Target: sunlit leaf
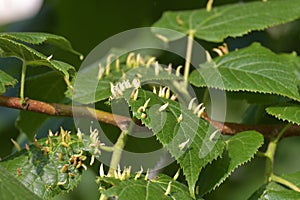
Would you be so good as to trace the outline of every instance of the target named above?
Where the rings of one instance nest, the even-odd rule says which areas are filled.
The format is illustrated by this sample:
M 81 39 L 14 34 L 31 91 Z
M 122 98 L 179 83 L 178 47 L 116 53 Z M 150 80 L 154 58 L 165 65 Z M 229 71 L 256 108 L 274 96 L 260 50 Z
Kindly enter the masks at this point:
M 195 37 L 212 42 L 221 42 L 228 37 L 236 37 L 244 35 L 255 30 L 262 30 L 272 26 L 288 22 L 296 19 L 300 17 L 300 2 L 297 0 L 279 0 L 275 1 L 270 1 L 264 2 L 260 1 L 247 3 L 238 3 L 216 7 L 215 7 L 209 12 L 204 9 L 185 11 L 171 11 L 165 12 L 160 20 L 152 26 L 166 28 L 178 31 L 187 35 L 190 32 L 194 32 Z M 160 29 L 153 29 L 155 33 L 162 35 L 169 40 L 179 39 L 183 34 L 174 34 L 173 32 L 163 31 Z M 171 35 L 167 34 L 171 33 Z
M 242 132 L 232 137 L 226 142 L 227 146 L 226 150 L 223 154 L 222 157 L 216 160 L 210 165 L 209 165 L 203 170 L 199 180 L 199 191 L 200 195 L 203 195 L 219 186 L 235 169 L 252 159 L 260 146 L 263 144 L 263 137 L 260 133 L 253 131 L 249 131 L 245 132 Z
M 9 199 L 13 199 L 17 200 L 18 199 L 29 200 L 36 199 L 34 200 L 39 200 L 41 199 L 19 182 L 18 178 L 9 173 L 9 171 L 4 168 L 0 165 L 0 199 L 4 199 L 2 200 Z
M 206 87 L 204 86 L 230 91 L 244 91 L 264 93 L 271 94 L 275 94 L 291 98 L 299 101 L 300 98 L 297 86 L 295 82 L 296 77 L 294 71 L 294 65 L 284 56 L 277 55 L 269 50 L 263 47 L 259 43 L 255 43 L 250 46 L 230 53 L 221 57 L 217 57 L 213 62 L 202 64 L 199 69 L 193 71 L 190 76 L 190 82 L 194 85 L 200 87 Z
M 224 146 L 222 140 L 209 138 L 215 130 L 209 126 L 209 123 L 202 119 L 197 117 L 191 110 L 188 110 L 187 106 L 171 100 L 159 97 L 155 94 L 151 92 L 139 89 L 138 98 L 135 100 L 130 98 L 130 93 L 125 95 L 128 101 L 134 116 L 141 120 L 147 127 L 151 129 L 158 139 L 177 161 L 182 168 L 188 184 L 191 195 L 194 195 L 194 189 L 199 175 L 202 168 L 222 154 Z M 147 109 L 143 112 L 138 112 L 139 108 L 149 99 L 150 99 Z M 164 111 L 160 112 L 159 109 L 168 103 L 168 107 Z M 182 120 L 179 120 L 180 114 L 182 114 Z M 146 113 L 146 118 L 142 116 Z
M 294 123 L 298 125 L 300 125 L 300 106 L 294 105 L 288 105 L 286 106 L 278 106 L 270 107 L 266 108 L 267 113 L 281 120 L 291 122 L 289 123 Z
M 112 177 L 100 177 L 99 179 L 100 183 L 104 182 L 109 184 L 113 186 L 107 189 L 100 189 L 101 194 L 108 198 L 110 197 L 113 198 L 117 197 L 118 200 L 138 200 L 142 199 L 153 200 L 164 199 L 183 200 L 181 199 L 189 200 L 193 200 L 189 195 L 189 191 L 187 187 L 183 184 L 173 180 L 172 178 L 167 176 L 163 174 L 160 174 L 152 180 L 145 180 L 143 176 L 136 180 L 132 178 L 125 180 L 118 180 Z M 166 192 L 169 184 L 171 185 L 169 194 Z
M 69 41 L 65 38 L 64 37 L 48 33 L 34 32 L 6 32 L 4 33 L 0 33 L 0 37 L 5 38 L 12 39 L 12 40 L 24 42 L 29 44 L 38 45 L 45 43 L 51 44 L 56 46 L 67 51 L 69 51 L 80 56 L 82 56 L 83 55 L 73 49 Z

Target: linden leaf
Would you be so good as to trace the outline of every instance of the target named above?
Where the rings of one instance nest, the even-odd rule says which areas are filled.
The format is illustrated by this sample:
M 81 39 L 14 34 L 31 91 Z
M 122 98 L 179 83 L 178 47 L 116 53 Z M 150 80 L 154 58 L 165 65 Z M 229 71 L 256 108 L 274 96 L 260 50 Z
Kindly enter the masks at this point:
M 258 150 L 259 146 L 260 148 L 264 141 L 262 134 L 255 131 L 248 131 L 242 132 L 237 134 L 229 139 L 226 143 L 227 147 L 222 156 L 222 157 L 216 160 L 210 165 L 207 166 L 202 172 L 200 176 L 199 183 L 199 193 L 201 196 L 214 189 L 224 182 L 227 177 L 237 168 L 247 162 L 250 161 Z
M 133 113 L 133 116 L 139 119 L 149 128 L 153 131 L 157 138 L 176 160 L 182 168 L 187 181 L 188 182 L 190 194 L 194 197 L 194 189 L 199 175 L 202 168 L 217 158 L 222 154 L 224 146 L 223 140 L 215 139 L 210 139 L 210 138 L 214 131 L 216 135 L 215 128 L 210 127 L 209 123 L 196 115 L 184 105 L 183 105 L 178 102 L 159 97 L 155 94 L 151 92 L 139 89 L 137 100 L 131 99 L 130 96 L 131 91 L 125 91 L 124 95 L 128 102 Z M 150 98 L 147 109 L 143 112 L 138 112 L 139 108 Z M 161 106 L 168 104 L 164 111 L 160 111 Z M 182 115 L 182 119 L 180 120 L 180 115 Z M 146 118 L 142 116 L 145 114 Z
M 14 86 L 17 82 L 18 81 L 6 73 L 1 70 L 0 71 L 0 94 L 2 94 L 6 91 L 6 87 L 10 86 Z
M 295 124 L 300 125 L 300 107 L 297 105 L 288 105 L 286 106 L 275 106 L 266 108 L 266 112 L 271 115 L 281 120 L 290 122 Z
M 145 180 L 143 175 L 135 181 L 133 177 L 126 180 L 118 180 L 112 177 L 100 177 L 99 179 L 100 183 L 107 183 L 113 185 L 107 189 L 100 189 L 101 194 L 108 198 L 113 198 L 117 197 L 118 200 L 139 200 L 143 199 L 152 200 L 164 199 L 183 200 L 181 199 L 189 200 L 193 200 L 189 196 L 189 192 L 187 187 L 183 184 L 174 180 L 166 175 L 162 174 L 158 174 L 153 180 Z M 170 185 L 170 194 L 166 193 L 169 183 Z
M 228 37 L 236 37 L 244 35 L 255 30 L 262 30 L 272 26 L 288 22 L 296 19 L 300 17 L 300 1 L 296 0 L 278 0 L 276 1 L 271 1 L 263 2 L 261 1 L 245 3 L 238 3 L 216 7 L 215 7 L 209 12 L 204 9 L 184 11 L 172 11 L 164 12 L 163 17 L 152 26 L 155 27 L 159 27 L 171 29 L 186 34 L 194 32 L 195 37 L 208 41 L 215 42 L 221 42 Z M 175 34 L 169 31 L 164 31 L 160 29 L 153 29 L 154 32 L 167 38 L 169 41 L 178 39 L 182 37 L 182 34 Z
M 300 101 L 300 98 L 297 86 L 295 82 L 296 78 L 294 71 L 294 64 L 285 56 L 279 56 L 257 43 L 253 43 L 251 46 L 235 51 L 223 56 L 215 58 L 212 62 L 206 63 L 202 65 L 197 69 L 192 72 L 189 79 L 192 84 L 198 87 L 206 87 L 204 86 L 230 91 L 246 91 L 281 95 L 295 100 Z

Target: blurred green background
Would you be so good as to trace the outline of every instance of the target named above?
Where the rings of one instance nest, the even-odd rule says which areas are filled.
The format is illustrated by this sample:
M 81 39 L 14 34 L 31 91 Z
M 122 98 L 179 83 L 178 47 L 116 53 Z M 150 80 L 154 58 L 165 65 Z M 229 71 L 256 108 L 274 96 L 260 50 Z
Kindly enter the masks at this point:
M 29 31 L 48 32 L 64 36 L 70 41 L 75 49 L 86 55 L 96 46 L 101 42 L 111 36 L 121 32 L 132 28 L 149 26 L 161 17 L 163 12 L 167 10 L 174 10 L 197 9 L 205 6 L 206 1 L 200 0 L 166 0 L 162 1 L 156 0 L 130 0 L 126 1 L 120 0 L 102 1 L 104 0 L 90 0 L 86 1 L 76 0 L 45 0 L 41 9 L 37 15 L 29 19 L 13 23 L 0 26 L 0 31 Z M 259 187 L 263 180 L 264 166 L 264 160 L 260 158 L 255 158 L 254 161 L 241 167 L 233 173 L 231 177 L 212 194 L 207 195 L 206 199 L 219 200 L 240 200 L 248 197 Z M 231 50 L 236 48 L 240 48 L 248 45 L 254 41 L 258 41 L 269 48 L 276 52 L 289 52 L 296 51 L 299 55 L 300 51 L 300 23 L 297 21 L 291 23 L 271 28 L 266 31 L 254 32 L 241 38 L 234 39 L 230 38 L 226 40 Z M 250 106 L 245 100 L 238 99 L 233 95 L 228 95 L 228 121 L 239 122 L 255 123 L 264 119 L 268 122 L 273 120 L 266 117 L 262 105 L 254 104 Z M 300 160 L 298 153 L 300 150 L 300 138 L 289 138 L 281 141 L 276 157 L 275 170 L 279 173 L 288 173 L 300 170 Z M 9 138 L 18 138 L 19 134 L 19 130 L 15 128 L 15 122 L 18 116 L 19 111 L 6 108 L 0 108 L 0 157 L 4 157 L 11 153 L 13 148 Z M 99 195 L 97 191 L 97 186 L 95 182 L 95 176 L 98 172 L 97 165 L 93 169 L 89 170 L 84 174 L 82 183 L 72 193 L 60 195 L 54 199 L 98 199 Z M 20 62 L 14 59 L 0 59 L 0 68 L 19 79 L 20 73 Z M 47 132 L 48 129 L 57 129 L 61 124 L 65 127 L 72 127 L 72 122 L 68 119 L 62 119 L 54 118 L 53 122 L 48 120 L 47 125 L 34 130 L 38 132 Z M 68 61 L 77 67 L 80 67 L 80 61 L 74 56 L 55 49 L 57 57 Z M 242 2 L 237 0 L 215 0 L 215 5 L 229 3 Z M 209 43 L 202 41 L 198 41 L 208 50 L 219 45 Z M 7 91 L 6 95 L 14 96 L 18 96 L 18 87 Z M 43 73 L 43 69 L 39 70 L 34 69 L 29 73 L 34 74 Z M 244 119 L 245 113 L 253 112 L 251 119 Z M 174 169 L 170 166 L 168 169 L 172 175 Z M 30 127 L 30 118 L 28 124 Z

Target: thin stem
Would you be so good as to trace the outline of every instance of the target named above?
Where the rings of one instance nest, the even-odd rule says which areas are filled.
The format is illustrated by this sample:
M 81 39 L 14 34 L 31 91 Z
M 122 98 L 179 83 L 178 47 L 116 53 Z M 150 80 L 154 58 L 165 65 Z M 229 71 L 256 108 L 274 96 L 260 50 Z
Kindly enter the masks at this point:
M 274 174 L 271 174 L 271 175 L 270 179 L 275 182 L 279 183 L 290 188 L 291 189 L 297 192 L 300 192 L 300 188 L 296 186 L 296 185 L 285 179 Z
M 21 104 L 25 104 L 24 90 L 25 86 L 26 69 L 27 68 L 26 63 L 23 59 L 22 68 L 21 76 L 20 89 L 20 94 Z
M 292 124 L 287 124 L 279 133 L 274 141 L 276 144 L 278 143 L 280 139 L 286 131 L 290 128 Z
M 16 97 L 2 96 L 0 94 L 0 106 L 22 110 L 30 111 L 47 115 L 54 116 L 77 117 L 91 119 L 95 119 L 101 122 L 112 125 L 117 126 L 123 130 L 127 130 L 131 122 L 131 118 L 99 110 L 85 106 L 75 106 L 60 104 L 52 103 L 48 103 L 40 101 L 29 99 L 26 100 L 26 106 L 23 105 L 20 98 Z M 234 123 L 226 122 L 220 122 L 210 119 L 204 111 L 203 117 L 204 119 L 225 135 L 234 135 L 240 132 L 251 130 L 255 130 L 263 134 L 265 138 L 270 138 L 272 134 L 269 134 L 278 130 L 282 130 L 287 125 L 281 124 L 257 125 L 250 125 Z M 285 131 L 284 137 L 295 136 L 300 136 L 300 126 L 296 125 L 292 125 Z
M 267 150 L 264 155 L 267 159 L 266 160 L 266 180 L 264 181 L 269 182 L 271 180 L 273 173 L 273 169 L 275 153 L 277 148 L 277 145 L 280 139 L 286 131 L 291 125 L 292 124 L 288 124 L 282 129 L 276 137 L 275 139 L 271 140 L 268 146 Z
M 122 131 L 116 143 L 115 143 L 110 164 L 110 168 L 108 174 L 108 176 L 114 176 L 114 170 L 116 170 L 120 162 L 123 149 L 125 145 L 127 136 L 127 131 Z
M 193 30 L 191 30 L 188 35 L 187 44 L 186 57 L 184 73 L 184 78 L 186 81 L 187 82 L 189 75 L 190 67 L 190 63 L 192 55 L 193 42 L 194 36 L 195 31 Z
M 270 141 L 269 146 L 268 144 L 268 148 L 264 155 L 266 156 L 266 160 L 265 175 L 265 181 L 266 183 L 270 182 L 270 178 L 273 173 L 274 158 L 277 145 L 278 144 L 273 141 Z

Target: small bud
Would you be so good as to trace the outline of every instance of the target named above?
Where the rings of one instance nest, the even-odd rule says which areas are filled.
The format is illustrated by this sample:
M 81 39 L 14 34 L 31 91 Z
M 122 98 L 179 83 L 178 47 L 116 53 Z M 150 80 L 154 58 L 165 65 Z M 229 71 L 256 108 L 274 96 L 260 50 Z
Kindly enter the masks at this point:
M 216 130 L 210 135 L 209 140 L 212 141 L 216 135 L 216 134 L 220 131 Z
M 61 161 L 62 161 L 63 157 L 63 155 L 61 151 L 58 156 L 58 160 Z
M 148 167 L 144 180 L 146 180 L 147 181 L 149 177 L 149 169 Z
M 115 62 L 116 71 L 119 72 L 120 70 L 120 61 L 118 57 Z
M 156 88 L 157 87 L 153 86 L 153 93 L 156 94 L 157 94 Z
M 144 60 L 140 54 L 137 54 L 136 60 L 136 64 L 137 66 L 141 65 L 145 65 L 145 64 Z
M 62 174 L 63 173 L 67 172 L 69 165 L 70 164 L 65 164 L 61 169 Z
M 82 141 L 83 132 L 82 134 L 79 128 L 77 130 L 77 136 L 80 141 Z
M 135 62 L 134 60 L 134 56 L 135 54 L 134 53 L 130 53 L 127 57 L 126 61 L 126 65 L 129 67 L 132 67 Z
M 161 92 L 161 96 L 159 96 L 165 98 L 166 94 L 166 91 L 167 87 L 163 87 Z
M 113 83 L 110 82 L 110 88 L 112 96 L 115 97 L 116 96 L 115 87 L 113 84 Z
M 94 154 L 93 156 L 92 154 L 90 162 L 90 166 L 92 166 L 94 162 L 95 158 Z
M 15 147 L 17 151 L 21 151 L 21 147 L 20 146 L 15 140 L 11 139 L 11 141 Z
M 117 173 L 119 178 L 121 178 L 122 174 L 121 173 L 120 165 L 118 163 L 117 169 Z
M 194 98 L 192 98 L 189 103 L 188 108 L 188 110 L 191 110 L 193 106 L 193 104 L 196 99 L 196 97 Z
M 166 196 L 168 196 L 171 192 L 171 186 L 172 182 L 171 180 L 168 184 L 168 186 L 165 193 L 163 194 Z
M 60 181 L 56 184 L 59 186 L 63 185 L 67 183 L 67 180 L 66 180 L 62 182 Z
M 53 142 L 50 136 L 48 134 L 48 140 L 47 141 L 49 142 L 49 146 L 52 147 L 53 146 Z
M 138 180 L 136 179 L 140 178 L 141 175 L 143 171 L 142 165 L 140 171 L 137 172 L 135 177 L 134 180 Z
M 162 112 L 163 111 L 168 107 L 169 103 L 168 102 L 166 103 L 159 108 L 159 112 Z
M 146 119 L 147 115 L 144 113 L 142 113 L 141 116 L 142 119 Z
M 206 58 L 207 62 L 211 62 L 212 60 L 212 58 L 209 52 L 207 51 L 205 51 L 206 55 Z
M 144 77 L 139 73 L 138 74 L 137 72 L 136 77 L 140 79 L 140 78 Z
M 140 106 L 137 111 L 139 113 L 141 113 L 145 111 L 143 106 Z
M 48 59 L 46 60 L 50 61 L 52 59 L 53 55 L 52 54 L 46 58 Z
M 48 134 L 51 138 L 53 136 L 53 132 L 50 130 L 49 129 Z
M 177 122 L 180 123 L 183 119 L 183 117 L 181 113 L 177 119 Z
M 105 68 L 105 75 L 107 75 L 107 77 L 110 73 L 110 64 L 107 64 Z
M 147 68 L 151 67 L 149 66 L 154 63 L 156 59 L 155 57 L 152 57 L 147 61 L 146 66 Z
M 143 106 L 144 110 L 145 111 L 148 106 L 149 102 L 150 102 L 150 98 L 148 98 L 144 104 Z
M 42 149 L 42 147 L 38 142 L 36 138 L 36 136 L 34 136 L 34 145 L 37 147 L 35 148 Z
M 215 52 L 219 55 L 217 56 L 223 56 L 224 55 L 222 51 L 218 48 L 214 48 L 211 50 Z
M 110 71 L 110 69 L 111 59 L 116 55 L 113 54 L 111 54 L 107 56 L 106 63 L 106 69 L 105 74 L 108 75 L 109 75 Z
M 155 36 L 159 39 L 166 43 L 169 41 L 168 38 L 160 34 L 156 34 Z
M 131 94 L 131 98 L 134 100 L 137 100 L 138 94 L 138 89 L 134 89 Z
M 173 179 L 175 182 L 178 178 L 180 174 L 180 168 L 179 168 L 173 178 Z
M 205 107 L 202 107 L 197 114 L 197 115 L 199 118 L 202 117 L 203 113 L 204 113 Z
M 87 166 L 86 165 L 82 163 L 81 166 L 82 167 L 85 169 L 83 170 L 87 170 Z
M 165 93 L 165 98 L 168 99 L 170 98 L 170 88 L 168 86 L 167 89 Z
M 102 162 L 99 169 L 99 173 L 100 177 L 104 177 L 105 176 L 103 163 Z
M 160 86 L 158 95 L 159 97 L 163 97 L 164 95 L 163 91 L 162 86 Z
M 166 70 L 169 75 L 172 73 L 172 64 L 170 63 L 166 69 L 165 67 L 165 72 Z
M 181 20 L 179 15 L 176 16 L 176 21 L 179 26 L 183 26 L 184 24 L 185 23 Z
M 28 152 L 30 150 L 30 146 L 27 144 L 25 144 L 25 148 Z
M 176 76 L 180 76 L 181 72 L 180 74 L 180 71 L 182 67 L 182 65 L 179 65 L 176 69 Z
M 138 88 L 140 87 L 140 80 L 136 78 L 134 78 L 131 85 L 133 86 L 131 87 Z
M 155 70 L 155 75 L 158 76 L 159 74 L 159 65 L 157 61 L 155 63 L 154 72 Z
M 197 114 L 202 107 L 203 105 L 203 103 L 200 104 L 195 108 L 193 113 L 196 114 Z
M 180 144 L 178 145 L 180 146 L 178 146 L 181 151 L 184 149 L 189 142 L 190 140 L 190 138 L 188 138 L 188 139 Z
M 170 99 L 174 101 L 177 99 L 177 96 L 174 94 L 173 93 Z

